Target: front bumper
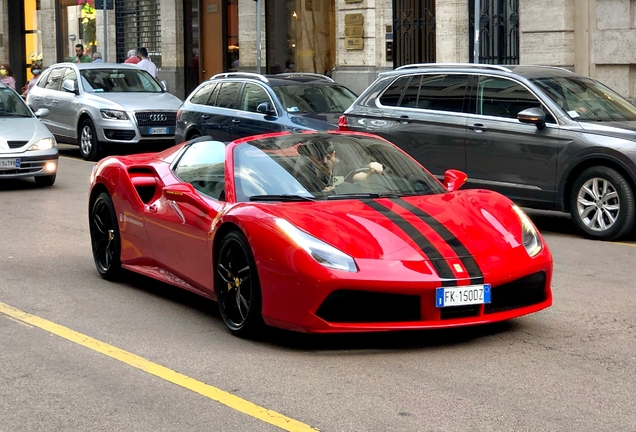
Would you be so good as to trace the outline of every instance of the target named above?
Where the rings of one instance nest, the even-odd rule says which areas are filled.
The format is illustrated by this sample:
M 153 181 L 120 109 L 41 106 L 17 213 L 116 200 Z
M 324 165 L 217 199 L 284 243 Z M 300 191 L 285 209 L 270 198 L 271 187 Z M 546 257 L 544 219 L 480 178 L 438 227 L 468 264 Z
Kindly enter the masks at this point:
M 20 161 L 16 163 L 15 168 L 4 169 L 0 168 L 0 179 L 18 178 L 40 176 L 47 176 L 56 174 L 59 156 L 57 148 L 49 150 L 17 153 L 6 153 L 0 154 L 0 159 L 15 159 Z M 48 163 L 53 162 L 54 166 Z
M 99 141 L 104 144 L 121 145 L 150 144 L 154 142 L 167 143 L 174 143 L 176 128 L 176 111 L 146 111 L 142 112 L 127 112 L 129 120 L 117 120 L 101 118 L 95 121 L 96 134 Z

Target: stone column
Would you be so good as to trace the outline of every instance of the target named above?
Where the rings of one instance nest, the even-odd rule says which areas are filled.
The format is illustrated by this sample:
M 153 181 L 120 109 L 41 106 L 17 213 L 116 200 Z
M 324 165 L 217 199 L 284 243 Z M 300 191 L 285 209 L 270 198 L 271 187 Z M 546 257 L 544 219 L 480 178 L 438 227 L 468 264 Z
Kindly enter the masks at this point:
M 239 0 L 238 5 L 239 29 L 239 69 L 248 72 L 255 72 L 257 63 L 256 52 L 257 41 L 256 34 L 256 12 L 257 3 L 253 0 Z M 266 27 L 265 4 L 267 0 L 261 0 L 261 73 L 266 73 Z
M 160 0 L 161 28 L 161 50 L 162 54 L 161 61 L 162 65 L 157 74 L 157 79 L 166 81 L 169 92 L 182 99 L 186 98 L 185 91 L 185 71 L 183 23 L 183 6 L 182 2 L 171 0 Z
M 41 0 L 40 20 L 38 24 L 41 28 L 38 28 L 42 42 L 43 65 L 46 67 L 66 59 L 57 59 L 57 23 L 58 19 L 55 13 L 55 0 Z M 66 43 L 69 41 L 60 41 L 60 43 Z
M 8 0 L 0 0 L 0 59 L 9 59 L 9 49 L 10 43 L 8 33 Z
M 546 65 L 573 68 L 575 61 L 575 51 L 574 0 L 519 0 L 520 64 Z
M 436 0 L 435 10 L 436 20 L 436 61 L 439 63 L 446 63 L 469 62 L 469 24 L 468 1 L 475 1 L 473 0 Z

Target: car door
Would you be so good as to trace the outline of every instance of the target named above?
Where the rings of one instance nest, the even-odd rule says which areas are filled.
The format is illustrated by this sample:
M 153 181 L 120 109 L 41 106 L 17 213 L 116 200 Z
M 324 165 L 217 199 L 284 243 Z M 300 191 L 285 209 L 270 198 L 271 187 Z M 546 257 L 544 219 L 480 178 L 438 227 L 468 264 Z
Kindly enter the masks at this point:
M 209 115 L 215 108 L 208 104 L 212 96 L 216 101 L 216 96 L 219 92 L 214 93 L 216 87 L 221 85 L 217 83 L 208 81 L 198 87 L 180 110 L 180 115 L 177 121 L 177 135 L 181 135 L 177 142 L 185 141 L 186 137 L 190 136 L 190 131 L 195 127 L 200 135 L 204 130 L 202 116 L 209 120 Z
M 219 142 L 203 141 L 190 145 L 176 163 L 171 174 L 163 178 L 166 187 L 186 183 L 192 184 L 196 190 L 191 198 L 198 204 L 172 200 L 162 195 L 159 199 L 146 207 L 145 214 L 146 225 L 155 259 L 167 270 L 203 291 L 213 285 L 212 260 L 212 248 L 208 236 L 214 218 L 224 204 L 220 192 L 216 199 L 212 199 L 213 191 L 223 191 L 224 185 L 224 169 L 225 145 Z
M 215 140 L 227 142 L 232 141 L 232 128 L 236 123 L 240 122 L 241 113 L 238 109 L 238 98 L 243 82 L 229 81 L 220 83 L 215 90 L 208 103 L 212 108 L 201 113 L 201 122 L 204 135 L 209 135 Z
M 270 115 L 257 112 L 257 107 L 262 103 L 267 103 L 274 109 L 276 109 L 268 92 L 265 87 L 255 83 L 246 83 L 243 87 L 239 102 L 239 108 L 242 112 L 240 118 L 235 119 L 232 128 L 232 139 L 237 139 L 253 135 L 281 131 L 286 129 L 277 122 L 278 115 Z
M 52 100 L 52 110 L 51 114 L 58 130 L 58 134 L 63 137 L 74 139 L 77 137 L 77 114 L 79 110 L 79 95 L 68 91 L 61 86 L 56 98 Z M 76 70 L 68 66 L 65 70 L 62 77 L 62 85 L 67 80 L 74 82 L 74 87 L 78 90 L 78 82 Z
M 472 114 L 467 122 L 466 149 L 468 186 L 492 189 L 500 192 L 521 204 L 532 205 L 544 205 L 549 209 L 555 201 L 557 155 L 559 147 L 559 127 L 553 115 L 527 87 L 518 81 L 506 77 L 481 75 L 475 77 L 471 105 Z M 517 118 L 517 114 L 526 108 L 541 108 L 546 114 L 546 127 L 538 127 L 533 124 L 521 123 Z
M 391 117 L 392 123 L 390 128 L 389 139 L 412 156 L 436 176 L 441 177 L 447 169 L 465 170 L 465 153 L 466 117 L 464 113 L 465 99 L 467 92 L 468 74 L 437 73 L 433 74 L 416 74 L 402 77 L 395 82 L 379 100 L 381 105 L 396 104 Z M 402 85 L 404 87 L 399 100 L 395 104 L 395 96 Z
M 62 80 L 66 67 L 58 67 L 52 69 L 46 78 L 46 81 L 42 80 L 43 84 L 42 91 L 35 94 L 33 98 L 37 103 L 33 108 L 47 108 L 49 111 L 49 115 L 43 119 L 43 121 L 51 132 L 56 136 L 60 136 L 60 128 L 56 119 L 55 112 L 57 107 L 54 103 L 57 99 L 60 89 Z

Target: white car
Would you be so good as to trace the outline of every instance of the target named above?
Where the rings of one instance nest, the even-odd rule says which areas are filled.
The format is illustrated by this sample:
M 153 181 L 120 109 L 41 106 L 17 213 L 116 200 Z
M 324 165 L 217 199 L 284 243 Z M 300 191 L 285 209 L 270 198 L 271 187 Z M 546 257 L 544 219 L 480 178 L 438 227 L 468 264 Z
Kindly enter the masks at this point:
M 36 184 L 43 186 L 52 186 L 56 178 L 59 154 L 55 138 L 38 117 L 45 117 L 49 114 L 47 109 L 40 109 L 34 113 L 14 90 L 0 83 L 0 179 L 34 177 Z

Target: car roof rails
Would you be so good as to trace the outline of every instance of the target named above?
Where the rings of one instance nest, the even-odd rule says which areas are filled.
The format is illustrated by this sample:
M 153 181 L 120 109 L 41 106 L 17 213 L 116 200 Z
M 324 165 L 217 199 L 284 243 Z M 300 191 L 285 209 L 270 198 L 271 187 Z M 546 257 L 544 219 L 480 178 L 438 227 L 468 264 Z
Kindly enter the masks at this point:
M 504 66 L 500 65 L 485 64 L 473 63 L 419 63 L 415 64 L 412 64 L 401 66 L 394 70 L 400 70 L 417 68 L 432 67 L 459 67 L 478 68 L 491 69 L 498 70 L 506 72 L 512 72 L 512 70 Z
M 266 77 L 260 74 L 247 72 L 223 72 L 225 73 L 220 73 L 213 76 L 209 79 L 211 80 L 219 78 L 230 78 L 234 77 L 241 78 L 249 78 L 258 79 L 264 82 L 268 83 L 270 81 Z
M 565 71 L 570 73 L 574 73 L 573 71 L 564 67 L 553 66 L 545 65 L 518 65 L 522 67 L 525 66 L 535 67 L 544 68 L 555 69 Z
M 316 73 L 298 72 L 292 72 L 284 73 L 285 72 L 276 74 L 276 76 L 301 77 L 312 77 L 322 79 L 329 82 L 335 82 L 333 79 L 325 75 Z

